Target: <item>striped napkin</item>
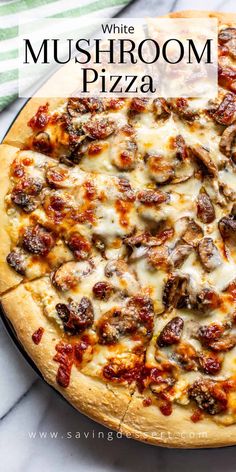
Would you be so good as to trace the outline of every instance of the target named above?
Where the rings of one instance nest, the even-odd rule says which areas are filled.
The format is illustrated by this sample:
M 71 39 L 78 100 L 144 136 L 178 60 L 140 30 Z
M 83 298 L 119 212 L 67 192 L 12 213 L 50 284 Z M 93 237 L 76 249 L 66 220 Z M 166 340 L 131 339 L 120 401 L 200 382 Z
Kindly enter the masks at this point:
M 50 18 L 75 18 L 83 15 L 85 22 L 89 22 L 90 17 L 96 15 L 96 17 L 107 18 L 115 16 L 118 12 L 128 4 L 132 0 L 6 0 L 0 1 L 0 22 L 1 26 L 0 33 L 0 112 L 4 108 L 17 97 L 17 79 L 18 75 L 17 68 L 17 57 L 18 53 L 17 46 L 18 23 L 19 17 L 24 20 L 43 17 Z

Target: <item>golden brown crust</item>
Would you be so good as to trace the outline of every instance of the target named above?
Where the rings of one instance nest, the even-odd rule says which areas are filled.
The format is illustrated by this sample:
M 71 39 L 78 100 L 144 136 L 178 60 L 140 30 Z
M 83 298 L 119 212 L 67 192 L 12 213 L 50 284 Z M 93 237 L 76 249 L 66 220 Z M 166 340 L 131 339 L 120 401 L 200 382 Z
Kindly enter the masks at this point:
M 27 124 L 30 119 L 34 116 L 40 106 L 45 105 L 47 102 L 49 106 L 49 112 L 53 112 L 57 108 L 66 100 L 62 98 L 49 98 L 51 99 L 34 97 L 28 101 L 25 106 L 22 110 L 9 130 L 4 138 L 3 143 L 6 144 L 19 147 L 20 149 L 24 148 L 28 140 L 32 134 L 32 130 Z
M 0 272 L 1 276 L 0 281 L 0 293 L 2 293 L 16 285 L 20 283 L 23 278 L 13 270 L 9 266 L 6 261 L 6 257 L 10 250 L 10 246 L 11 242 L 10 237 L 8 231 L 8 218 L 5 207 L 5 196 L 8 190 L 9 184 L 9 169 L 11 164 L 15 157 L 18 150 L 17 148 L 2 144 L 4 145 L 0 145 L 0 160 L 1 164 L 0 185 L 0 219 L 1 223 L 0 232 Z
M 43 279 L 26 284 L 21 285 L 14 289 L 9 293 L 3 296 L 2 301 L 2 305 L 4 312 L 12 324 L 16 332 L 20 342 L 38 367 L 46 381 L 55 388 L 72 404 L 80 411 L 99 422 L 117 430 L 128 406 L 130 399 L 130 394 L 128 389 L 124 387 L 116 388 L 114 393 L 112 388 L 106 386 L 105 382 L 99 380 L 82 374 L 77 368 L 72 367 L 71 377 L 69 386 L 65 388 L 60 387 L 56 381 L 56 376 L 58 367 L 58 363 L 52 360 L 56 353 L 55 346 L 61 339 L 61 331 L 45 317 L 41 308 L 34 300 L 29 288 L 40 284 L 42 292 L 45 288 Z M 36 346 L 32 340 L 32 334 L 41 326 L 45 331 L 39 344 Z
M 236 444 L 236 424 L 228 426 L 217 424 L 210 418 L 205 418 L 196 423 L 192 422 L 190 418 L 192 410 L 187 407 L 175 405 L 171 416 L 163 416 L 157 406 L 153 405 L 146 407 L 143 404 L 143 398 L 140 394 L 135 393 L 132 398 L 122 422 L 121 431 L 124 434 L 139 440 L 145 442 L 166 447 L 185 448 L 204 448 L 228 446 Z
M 60 332 L 44 315 L 42 310 L 33 298 L 29 288 L 35 283 L 43 285 L 43 280 L 29 283 L 16 288 L 2 297 L 2 305 L 5 313 L 12 323 L 21 343 L 39 368 L 47 382 L 53 386 L 69 401 L 79 410 L 97 421 L 102 423 L 138 440 L 162 446 L 183 448 L 206 447 L 215 447 L 236 444 L 236 425 L 226 426 L 217 424 L 209 417 L 197 423 L 190 422 L 191 410 L 187 407 L 175 406 L 173 413 L 169 417 L 163 416 L 155 404 L 144 408 L 143 401 L 143 396 L 136 392 L 132 398 L 129 389 L 116 385 L 108 386 L 101 380 L 86 376 L 81 373 L 74 367 L 72 371 L 70 386 L 66 389 L 60 388 L 56 382 L 57 363 L 53 359 L 55 352 L 55 346 L 60 338 Z M 34 115 L 40 105 L 48 101 L 50 111 L 54 111 L 65 99 L 57 99 L 33 98 L 27 104 L 6 136 L 3 142 L 23 148 L 31 133 L 31 129 L 27 125 L 28 120 Z M 230 25 L 236 22 L 236 14 L 203 11 L 187 11 L 171 13 L 167 16 L 174 18 L 211 17 L 218 19 L 220 24 Z M 8 179 L 8 168 L 12 151 L 6 145 L 1 152 L 2 166 L 1 198 L 2 202 Z M 12 276 L 18 277 L 2 262 L 0 287 L 2 291 L 15 285 Z M 32 333 L 42 326 L 45 332 L 39 345 L 35 345 L 32 341 Z M 6 249 L 9 239 L 2 229 L 1 238 L 0 254 L 6 254 Z M 1 203 L 2 222 L 5 218 L 3 203 Z M 19 311 L 19 304 L 24 308 Z

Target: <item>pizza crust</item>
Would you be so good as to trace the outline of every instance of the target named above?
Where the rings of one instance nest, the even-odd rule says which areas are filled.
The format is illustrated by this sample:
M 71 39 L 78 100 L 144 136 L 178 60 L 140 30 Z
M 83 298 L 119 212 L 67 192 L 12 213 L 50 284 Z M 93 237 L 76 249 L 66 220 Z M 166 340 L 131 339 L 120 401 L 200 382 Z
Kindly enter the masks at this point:
M 4 144 L 15 146 L 21 149 L 25 148 L 27 142 L 32 134 L 32 130 L 27 124 L 30 119 L 35 115 L 39 107 L 45 105 L 47 102 L 49 106 L 49 112 L 52 112 L 59 107 L 65 102 L 65 98 L 44 98 L 34 97 L 28 101 L 13 123 L 10 129 L 7 133 L 3 140 Z
M 0 145 L 0 160 L 1 164 L 0 183 L 0 219 L 1 223 L 0 230 L 0 272 L 1 276 L 0 281 L 0 293 L 2 293 L 17 285 L 22 281 L 22 277 L 18 274 L 12 269 L 11 269 L 6 261 L 6 256 L 10 251 L 11 242 L 8 231 L 8 218 L 5 207 L 5 197 L 9 187 L 9 169 L 12 162 L 15 158 L 18 151 L 18 149 L 14 147 L 2 144 L 4 145 Z
M 58 365 L 53 359 L 55 352 L 55 346 L 61 337 L 61 333 L 57 327 L 43 315 L 43 311 L 33 298 L 29 288 L 36 282 L 31 282 L 27 284 L 21 284 L 2 297 L 2 305 L 4 312 L 11 322 L 22 345 L 38 367 L 46 381 L 56 389 L 77 409 L 91 418 L 128 436 L 141 441 L 161 446 L 181 448 L 216 447 L 236 444 L 236 425 L 224 426 L 216 423 L 207 417 L 197 423 L 190 421 L 191 409 L 185 406 L 175 406 L 173 412 L 169 417 L 163 416 L 154 404 L 148 407 L 144 407 L 143 402 L 144 397 L 136 391 L 133 396 L 127 387 L 112 384 L 107 385 L 101 380 L 84 375 L 75 368 L 72 368 L 70 385 L 65 390 L 56 383 L 56 376 Z M 7 218 L 4 209 L 4 197 L 8 184 L 8 170 L 12 157 L 16 151 L 11 146 L 1 146 L 0 157 L 2 162 L 0 207 L 2 226 L 0 240 L 0 265 L 1 275 L 0 288 L 2 292 L 20 283 L 22 279 L 9 268 L 3 258 L 8 250 L 10 242 L 4 224 Z M 35 114 L 39 106 L 49 102 L 49 110 L 53 111 L 64 103 L 64 99 L 58 99 L 32 98 L 26 105 L 5 137 L 4 143 L 23 148 L 31 134 L 31 129 L 27 125 L 28 120 Z M 211 17 L 219 19 L 220 24 L 231 25 L 236 22 L 236 15 L 229 13 L 221 13 L 206 11 L 189 11 L 171 13 L 165 16 L 173 18 Z M 45 329 L 40 345 L 35 345 L 32 340 L 32 334 L 40 327 Z M 19 304 L 24 307 L 19 313 Z
M 65 389 L 59 386 L 56 381 L 56 376 L 59 364 L 52 359 L 56 353 L 55 346 L 61 339 L 62 332 L 57 326 L 46 318 L 41 307 L 35 301 L 29 288 L 36 284 L 41 284 L 42 292 L 45 288 L 44 283 L 44 279 L 21 285 L 2 297 L 2 307 L 5 314 L 12 324 L 16 332 L 20 342 L 41 372 L 45 380 L 58 391 L 77 409 L 91 418 L 113 429 L 118 430 L 131 398 L 131 394 L 127 388 L 123 387 L 106 386 L 106 383 L 101 380 L 83 375 L 77 368 L 72 367 L 70 382 L 69 386 Z M 44 328 L 44 332 L 41 340 L 37 346 L 32 340 L 32 334 L 40 327 Z M 23 309 L 19 310 L 20 305 Z

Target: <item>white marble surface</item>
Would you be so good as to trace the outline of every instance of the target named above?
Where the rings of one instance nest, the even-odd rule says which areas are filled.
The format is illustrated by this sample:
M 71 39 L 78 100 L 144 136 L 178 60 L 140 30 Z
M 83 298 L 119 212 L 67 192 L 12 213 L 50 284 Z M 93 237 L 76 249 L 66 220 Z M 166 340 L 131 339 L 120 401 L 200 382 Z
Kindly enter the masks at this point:
M 140 472 L 144 470 L 153 470 L 162 472 L 177 471 L 186 472 L 205 471 L 212 470 L 218 472 L 232 472 L 236 470 L 235 461 L 236 447 L 214 450 L 190 451 L 167 450 L 138 443 L 132 440 L 115 438 L 115 432 L 112 440 L 108 440 L 108 430 L 98 425 L 75 411 L 42 381 L 37 376 L 27 364 L 17 350 L 0 322 L 0 470 L 4 472 L 41 472 L 42 470 L 62 472 L 66 468 L 71 472 L 107 471 Z M 223 1 L 217 0 L 142 0 L 136 0 L 122 12 L 122 16 L 152 16 L 182 9 L 206 9 L 235 12 L 236 0 Z M 0 115 L 0 141 L 16 114 L 23 104 L 23 100 L 18 100 Z M 104 438 L 98 439 L 98 432 L 104 432 Z M 57 438 L 50 437 L 50 432 L 57 432 Z M 72 432 L 72 438 L 67 438 L 68 432 Z M 35 438 L 30 438 L 30 433 L 35 434 Z

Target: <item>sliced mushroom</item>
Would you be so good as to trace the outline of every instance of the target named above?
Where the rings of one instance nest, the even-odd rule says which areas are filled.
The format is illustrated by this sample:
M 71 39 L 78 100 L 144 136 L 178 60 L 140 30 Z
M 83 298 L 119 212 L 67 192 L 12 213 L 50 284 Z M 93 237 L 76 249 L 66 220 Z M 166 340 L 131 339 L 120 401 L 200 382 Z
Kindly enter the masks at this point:
M 162 119 L 165 120 L 170 116 L 171 112 L 171 110 L 167 102 L 164 98 L 157 98 L 153 100 L 153 111 L 156 119 L 158 120 Z
M 198 244 L 199 240 L 201 240 L 204 235 L 203 231 L 200 225 L 199 225 L 192 219 L 186 218 L 186 228 L 183 234 L 182 235 L 182 240 L 186 243 L 192 246 L 196 246 Z
M 95 117 L 83 124 L 82 128 L 86 136 L 87 136 L 92 139 L 105 139 L 115 132 L 116 128 L 116 124 L 115 121 L 110 119 L 106 117 L 102 117 L 102 118 Z
M 133 295 L 139 292 L 140 286 L 136 278 L 135 274 L 124 260 L 120 259 L 118 260 L 111 260 L 106 264 L 104 272 L 106 277 L 110 278 L 112 284 L 114 288 L 130 295 Z
M 20 248 L 15 248 L 15 249 L 11 251 L 8 255 L 6 259 L 8 264 L 18 273 L 21 275 L 25 275 L 27 263 L 27 256 L 25 252 Z
M 204 172 L 208 175 L 212 177 L 216 177 L 218 172 L 217 167 L 211 158 L 209 150 L 198 144 L 194 145 L 196 146 L 191 146 L 190 148 L 193 154 L 197 159 L 198 163 L 199 161 L 200 163 L 203 168 Z
M 162 330 L 157 340 L 157 344 L 159 347 L 163 347 L 168 346 L 173 344 L 177 344 L 180 340 L 182 333 L 184 325 L 184 322 L 182 318 L 178 316 L 176 316 L 169 321 Z
M 203 223 L 208 224 L 213 222 L 215 218 L 215 210 L 210 198 L 204 188 L 202 188 L 198 196 L 197 201 L 197 215 L 198 217 Z
M 205 270 L 209 272 L 214 270 L 222 264 L 222 262 L 220 254 L 212 239 L 212 238 L 207 237 L 202 239 L 199 243 L 198 247 L 198 251 L 201 262 Z
M 230 125 L 235 121 L 236 115 L 236 99 L 234 94 L 229 92 L 224 97 L 222 101 L 217 109 L 212 115 L 213 119 L 218 123 L 222 125 L 226 125 L 226 126 Z
M 236 153 L 233 149 L 234 142 L 236 137 L 236 124 L 232 124 L 232 125 L 226 128 L 221 136 L 220 144 L 219 145 L 220 150 L 223 154 L 229 158 L 231 157 L 235 163 L 236 161 Z
M 146 155 L 145 159 L 147 163 L 147 168 L 151 177 L 159 184 L 164 184 L 170 181 L 171 181 L 174 176 L 174 164 L 167 157 L 160 154 L 154 154 L 150 155 Z
M 227 47 L 230 56 L 234 59 L 236 59 L 236 28 L 234 28 L 228 27 L 230 28 L 226 28 L 219 33 L 218 38 L 220 44 Z
M 34 136 L 32 142 L 33 149 L 44 154 L 51 154 L 53 148 L 51 142 L 50 137 L 48 133 L 44 131 L 45 132 L 40 132 L 35 135 Z
M 220 413 L 227 409 L 227 395 L 222 386 L 220 382 L 215 382 L 211 380 L 207 379 L 203 379 L 199 378 L 201 379 L 196 380 L 193 385 L 189 389 L 188 395 L 190 399 L 195 401 L 200 409 L 212 415 Z
M 164 307 L 169 310 L 177 307 L 180 305 L 187 295 L 187 284 L 189 279 L 188 276 L 176 274 L 177 273 L 172 273 L 168 278 L 163 291 L 163 295 L 162 299 Z
M 183 264 L 187 258 L 191 253 L 193 251 L 193 247 L 187 244 L 178 244 L 172 251 L 170 254 L 169 258 L 174 268 L 180 268 Z
M 81 279 L 91 273 L 92 269 L 91 263 L 87 262 L 79 262 L 71 261 L 63 264 L 53 273 L 51 279 L 54 286 L 58 289 L 64 292 L 69 290 L 73 288 L 77 284 L 78 284 Z
M 86 297 L 82 297 L 80 302 L 71 301 L 69 304 L 65 304 L 59 303 L 56 306 L 57 313 L 63 323 L 64 328 L 65 332 L 71 335 L 81 334 L 86 329 L 92 326 L 94 319 L 94 313 L 91 301 Z
M 224 241 L 225 240 L 231 240 L 232 242 L 236 242 L 236 219 L 235 219 L 231 216 L 227 216 L 220 219 L 218 223 L 219 230 Z

